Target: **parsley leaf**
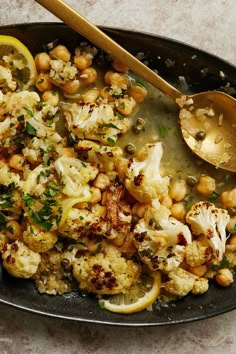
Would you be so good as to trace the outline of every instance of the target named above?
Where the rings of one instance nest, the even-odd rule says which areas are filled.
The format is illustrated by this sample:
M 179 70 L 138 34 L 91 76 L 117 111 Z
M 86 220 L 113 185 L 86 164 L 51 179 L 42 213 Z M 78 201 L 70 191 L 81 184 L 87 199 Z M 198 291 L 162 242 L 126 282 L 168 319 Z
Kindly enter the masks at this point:
M 25 131 L 27 133 L 30 135 L 35 136 L 36 134 L 36 129 L 28 122 L 26 122 Z

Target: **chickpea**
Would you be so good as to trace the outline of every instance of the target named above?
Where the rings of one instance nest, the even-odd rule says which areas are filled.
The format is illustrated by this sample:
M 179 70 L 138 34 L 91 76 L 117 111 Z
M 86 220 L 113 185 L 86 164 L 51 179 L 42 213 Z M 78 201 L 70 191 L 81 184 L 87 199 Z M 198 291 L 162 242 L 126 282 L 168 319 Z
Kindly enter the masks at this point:
M 190 272 L 197 276 L 201 277 L 204 276 L 204 275 L 207 271 L 207 266 L 205 265 L 199 265 L 201 266 L 196 266 L 194 267 L 190 266 L 189 268 Z
M 132 112 L 135 105 L 135 104 L 133 100 L 134 99 L 122 98 L 118 100 L 118 104 L 116 106 L 117 111 L 123 115 L 125 116 L 129 116 Z
M 109 102 L 114 101 L 114 97 L 113 99 L 112 94 L 110 94 L 111 88 L 108 86 L 104 86 L 100 91 L 100 95 L 103 99 L 107 99 L 108 101 Z
M 110 181 L 107 175 L 103 173 L 99 173 L 93 183 L 93 186 L 100 189 L 101 190 L 105 190 L 106 188 L 110 183 Z
M 120 178 L 125 178 L 128 166 L 128 162 L 130 162 L 126 159 L 120 159 L 119 163 L 116 166 L 116 170 Z
M 184 203 L 178 202 L 180 203 L 174 203 L 171 208 L 171 215 L 175 218 L 179 220 L 183 219 L 183 218 L 185 215 L 185 208 L 183 204 Z
M 23 155 L 19 154 L 15 154 L 11 156 L 9 160 L 9 166 L 17 170 L 23 170 L 25 161 L 25 157 Z
M 51 59 L 49 55 L 45 52 L 44 52 L 37 54 L 35 57 L 35 64 L 38 71 L 46 71 L 50 70 L 50 63 Z
M 55 58 L 63 61 L 66 62 L 70 61 L 71 57 L 71 54 L 67 48 L 63 45 L 57 45 L 50 53 L 50 57 L 54 59 Z
M 235 233 L 231 235 L 228 242 L 229 245 L 236 245 L 236 233 Z
M 172 204 L 172 200 L 169 195 L 165 196 L 160 200 L 160 202 L 161 204 L 169 209 L 171 209 L 173 202 Z
M 53 86 L 50 80 L 49 74 L 41 73 L 37 76 L 36 80 L 35 85 L 40 92 L 45 92 L 43 91 L 51 90 Z
M 234 233 L 236 230 L 236 216 L 232 217 L 231 217 L 229 222 L 226 227 L 227 231 L 231 233 Z
M 221 195 L 221 201 L 224 208 L 229 208 L 236 207 L 236 188 L 234 188 L 234 189 L 226 191 L 224 191 Z
M 217 273 L 215 277 L 216 282 L 221 286 L 224 287 L 226 287 L 232 284 L 234 280 L 233 281 L 233 276 L 231 271 L 227 268 L 223 268 L 225 269 L 220 269 Z
M 90 189 L 90 190 L 92 194 L 92 196 L 91 203 L 97 204 L 96 203 L 100 202 L 101 198 L 102 198 L 101 191 L 100 189 L 92 186 Z
M 110 76 L 115 72 L 113 71 L 107 71 L 105 74 L 104 79 L 105 83 L 109 86 L 111 85 L 110 78 Z
M 83 102 L 86 103 L 95 103 L 97 99 L 99 96 L 99 91 L 96 89 L 92 89 L 86 92 L 86 93 L 82 95 Z
M 115 86 L 122 89 L 126 90 L 128 86 L 128 77 L 124 74 L 114 72 L 110 72 L 112 73 L 108 74 L 107 82 L 105 81 L 108 85 L 113 86 Z M 106 79 L 106 74 L 105 77 Z
M 129 67 L 123 63 L 118 59 L 115 58 L 112 63 L 113 68 L 118 72 L 119 72 L 123 73 L 128 71 L 129 69 Z
M 45 102 L 50 105 L 54 107 L 58 106 L 59 102 L 59 96 L 58 92 L 54 91 L 44 91 L 43 95 L 42 96 L 42 101 Z
M 61 87 L 64 93 L 71 95 L 75 94 L 77 93 L 80 86 L 80 84 L 79 80 L 74 79 L 76 80 L 70 80 L 68 81 L 63 85 Z
M 139 218 L 143 218 L 144 215 L 147 210 L 150 206 L 150 204 L 146 203 L 138 203 L 138 202 L 134 204 L 132 208 L 132 214 L 134 214 L 138 216 Z
M 84 83 L 82 84 L 88 85 L 93 83 L 96 82 L 98 76 L 97 72 L 93 67 L 89 67 L 89 68 L 82 70 L 80 75 L 81 81 Z
M 215 190 L 216 188 L 216 184 L 214 179 L 209 176 L 205 175 L 207 176 L 200 176 L 200 177 L 196 186 L 196 188 L 197 192 L 198 192 L 204 196 L 208 196 L 212 194 Z
M 7 221 L 6 227 L 6 231 L 5 233 L 7 237 L 11 240 L 16 240 L 20 239 L 22 235 L 22 231 L 21 226 L 18 221 L 13 220 L 8 222 Z
M 143 87 L 136 85 L 132 85 L 129 90 L 129 93 L 131 97 L 133 97 L 136 102 L 139 103 L 143 102 L 143 101 L 147 95 L 147 91 L 145 87 Z
M 169 196 L 176 201 L 180 201 L 183 200 L 186 195 L 187 191 L 187 189 L 186 182 L 183 180 L 179 180 L 181 181 L 175 181 L 175 182 L 171 184 L 169 192 Z
M 125 240 L 126 235 L 121 233 L 119 235 L 113 239 L 112 240 L 112 241 L 115 245 L 119 247 L 123 245 Z
M 91 66 L 92 64 L 92 57 L 88 55 L 82 54 L 78 55 L 75 55 L 74 59 L 74 63 L 76 67 L 80 70 L 83 70 Z

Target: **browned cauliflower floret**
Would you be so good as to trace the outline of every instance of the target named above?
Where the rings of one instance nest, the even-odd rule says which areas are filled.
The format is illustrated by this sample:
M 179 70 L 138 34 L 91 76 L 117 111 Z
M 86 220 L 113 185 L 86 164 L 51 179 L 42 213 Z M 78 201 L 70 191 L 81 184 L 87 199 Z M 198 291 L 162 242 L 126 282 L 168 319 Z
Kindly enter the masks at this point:
M 225 250 L 225 246 L 227 238 L 226 235 L 226 227 L 230 219 L 229 215 L 227 210 L 218 208 L 213 204 L 207 201 L 202 201 L 193 205 L 191 209 L 186 216 L 186 220 L 190 227 L 194 235 L 203 235 L 209 243 L 213 253 L 215 260 L 219 263 L 223 258 Z
M 135 198 L 140 202 L 150 202 L 154 199 L 158 198 L 159 199 L 168 192 L 169 180 L 169 176 L 162 177 L 160 173 L 160 164 L 163 152 L 162 143 L 158 142 L 156 143 L 146 144 L 145 149 L 145 158 L 141 161 L 136 158 L 132 158 L 129 163 L 125 182 L 126 187 L 130 193 Z
M 112 147 L 108 146 L 104 146 L 95 142 L 87 140 L 80 140 L 77 145 L 78 153 L 88 161 L 93 162 L 99 164 L 99 172 L 108 172 L 116 170 L 117 167 L 124 158 L 123 156 L 123 152 L 121 148 L 117 146 Z
M 181 297 L 185 296 L 190 292 L 191 292 L 196 295 L 198 294 L 202 294 L 208 290 L 208 280 L 205 278 L 200 278 L 192 274 L 181 268 L 177 268 L 169 273 L 168 276 L 170 280 L 168 282 L 164 283 L 164 289 L 169 293 L 176 296 Z
M 212 250 L 210 246 L 207 241 L 208 240 L 194 240 L 190 245 L 189 243 L 186 247 L 185 254 L 185 259 L 187 264 L 193 267 L 202 265 L 209 261 L 211 259 L 212 255 Z
M 99 294 L 110 294 L 125 293 L 137 279 L 140 273 L 140 267 L 131 260 L 126 260 L 121 254 L 117 248 L 111 245 L 107 245 L 102 251 L 95 255 L 86 256 L 82 256 L 76 259 L 73 264 L 73 274 L 80 285 L 80 289 Z
M 62 185 L 62 189 L 63 193 L 70 197 L 82 197 L 90 196 L 90 188 L 88 182 L 95 179 L 96 175 L 98 174 L 98 170 L 96 164 L 84 162 L 79 159 L 72 157 L 60 157 L 56 160 L 54 165 L 59 179 L 60 179 Z
M 151 206 L 145 213 L 143 218 L 139 220 L 134 229 L 134 243 L 139 253 L 139 255 L 143 262 L 152 270 L 161 270 L 168 272 L 178 267 L 183 262 L 185 253 L 185 248 L 188 243 L 191 243 L 191 233 L 187 226 L 170 216 L 170 211 L 164 206 L 160 205 L 158 201 L 154 200 Z
M 91 210 L 85 209 L 71 208 L 64 223 L 60 226 L 58 231 L 59 231 L 61 235 L 68 238 L 72 238 L 76 240 L 77 240 L 91 231 L 90 231 L 93 226 L 93 225 L 97 225 L 100 221 L 100 217 L 104 212 L 104 207 L 100 206 L 100 208 L 96 208 L 92 207 Z
M 36 225 L 28 224 L 26 229 L 23 233 L 23 240 L 28 246 L 33 251 L 41 253 L 42 252 L 46 252 L 54 247 L 55 243 L 57 242 L 58 238 L 56 233 L 51 231 L 43 231 L 40 227 Z
M 49 250 L 51 251 L 41 254 L 41 261 L 36 274 L 34 275 L 34 279 L 39 292 L 42 293 L 46 293 L 52 295 L 67 293 L 72 291 L 75 287 L 73 289 L 73 278 L 72 276 L 70 262 L 64 259 L 63 253 L 58 252 L 55 250 Z
M 15 277 L 20 278 L 29 278 L 33 276 L 36 272 L 40 262 L 41 258 L 40 254 L 33 251 L 29 248 L 21 241 L 16 241 L 11 244 L 7 244 L 7 246 L 3 249 L 2 254 L 3 264 L 4 268 L 8 271 L 8 273 Z
M 128 118 L 121 120 L 115 115 L 113 110 L 111 106 L 107 104 L 87 103 L 89 104 L 80 103 L 78 104 L 74 104 L 64 107 L 64 115 L 66 122 L 67 128 L 71 134 L 74 138 L 85 139 L 83 138 L 99 141 L 106 145 L 114 146 L 119 134 L 124 133 L 130 128 L 130 122 Z

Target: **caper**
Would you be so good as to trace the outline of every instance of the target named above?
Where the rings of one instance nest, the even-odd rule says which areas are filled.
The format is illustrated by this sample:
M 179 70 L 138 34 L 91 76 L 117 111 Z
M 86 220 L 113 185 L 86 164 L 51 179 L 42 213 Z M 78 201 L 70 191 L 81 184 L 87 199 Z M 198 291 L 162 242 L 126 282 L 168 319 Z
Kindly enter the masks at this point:
M 138 118 L 136 122 L 136 125 L 139 126 L 143 127 L 145 124 L 145 123 L 144 119 L 140 118 Z
M 205 139 L 206 135 L 206 131 L 198 131 L 195 136 L 196 140 L 201 141 Z
M 135 214 L 133 214 L 132 217 L 131 222 L 132 224 L 136 224 L 139 220 L 139 217 Z
M 143 127 L 139 125 L 134 125 L 132 126 L 132 130 L 136 135 L 140 134 L 143 129 Z
M 153 229 L 157 230 L 161 230 L 162 229 L 159 223 L 153 218 L 152 217 L 149 221 L 149 227 L 150 225 Z
M 236 207 L 231 207 L 227 208 L 228 212 L 230 216 L 236 216 Z
M 61 265 L 64 269 L 68 269 L 70 266 L 70 261 L 68 259 L 64 258 L 61 260 Z
M 190 187 L 191 187 L 195 186 L 197 182 L 197 178 L 193 176 L 189 175 L 188 177 L 187 175 L 186 182 Z
M 125 152 L 129 154 L 134 154 L 136 149 L 134 145 L 131 143 L 130 143 L 126 145 L 125 148 Z

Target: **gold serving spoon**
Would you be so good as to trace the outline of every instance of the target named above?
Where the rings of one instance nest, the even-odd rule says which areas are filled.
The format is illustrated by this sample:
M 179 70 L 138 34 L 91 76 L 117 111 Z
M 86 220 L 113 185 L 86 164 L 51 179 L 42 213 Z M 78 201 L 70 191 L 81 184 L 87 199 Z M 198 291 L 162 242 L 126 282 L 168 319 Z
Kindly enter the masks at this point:
M 84 37 L 109 54 L 118 59 L 128 66 L 132 71 L 144 79 L 162 92 L 180 106 L 180 122 L 183 138 L 193 152 L 206 161 L 215 166 L 229 171 L 236 172 L 236 100 L 232 97 L 222 92 L 214 91 L 204 92 L 192 95 L 185 96 L 178 90 L 164 80 L 114 41 L 108 36 L 61 0 L 35 0 Z

